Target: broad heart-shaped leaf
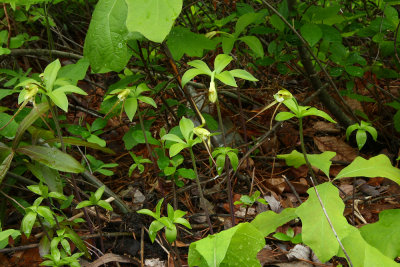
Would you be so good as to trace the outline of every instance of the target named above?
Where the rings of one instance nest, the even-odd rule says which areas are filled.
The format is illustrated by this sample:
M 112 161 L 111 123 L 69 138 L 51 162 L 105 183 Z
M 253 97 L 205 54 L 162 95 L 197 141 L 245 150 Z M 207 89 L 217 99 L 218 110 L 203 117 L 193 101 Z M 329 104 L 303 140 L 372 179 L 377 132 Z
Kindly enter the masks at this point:
M 22 137 L 23 133 L 38 119 L 40 115 L 41 115 L 48 111 L 49 107 L 47 100 L 46 102 L 41 103 L 31 110 L 29 114 L 25 117 L 19 125 L 17 132 L 13 141 L 13 149 L 14 149 L 18 146 L 19 142 Z
M 400 232 L 395 229 L 400 229 L 400 209 L 395 209 L 391 210 L 385 210 L 379 213 L 379 221 L 375 223 L 363 226 L 359 229 L 363 239 L 367 241 L 370 245 L 376 248 L 389 258 L 393 259 L 400 256 Z
M 331 159 L 336 155 L 336 153 L 331 151 L 326 151 L 321 154 L 307 154 L 307 157 L 309 161 L 312 166 L 317 168 L 324 172 L 327 177 L 329 177 L 329 170 L 332 163 Z M 294 150 L 289 154 L 284 154 L 276 156 L 280 159 L 284 159 L 285 160 L 287 165 L 289 166 L 293 166 L 296 168 L 300 167 L 302 165 L 306 164 L 303 154 L 295 150 Z
M 239 40 L 243 41 L 254 53 L 257 57 L 262 57 L 264 56 L 264 52 L 263 47 L 260 40 L 255 36 L 242 36 L 244 37 L 240 37 Z
M 261 213 L 257 215 L 251 223 L 251 224 L 261 232 L 264 237 L 268 236 L 271 233 L 275 231 L 280 226 L 298 217 L 296 213 L 296 209 L 294 208 L 286 208 L 280 213 L 279 214 L 272 211 L 266 211 Z
M 386 155 L 382 154 L 371 158 L 367 160 L 361 157 L 357 157 L 352 163 L 343 169 L 338 174 L 335 179 L 345 178 L 350 177 L 358 177 L 362 176 L 371 178 L 376 177 L 382 177 L 390 179 L 399 184 L 400 184 L 400 169 L 393 167 L 389 159 Z
M 307 201 L 297 208 L 296 213 L 302 220 L 302 241 L 311 248 L 322 262 L 325 262 L 329 260 L 334 256 L 338 254 L 339 249 L 339 244 L 333 233 L 314 190 L 314 188 L 310 188 L 307 192 L 310 195 Z M 339 195 L 338 189 L 331 183 L 327 182 L 316 187 L 324 205 L 327 213 L 340 239 L 344 238 L 349 232 L 349 225 L 346 219 L 343 215 L 344 208 L 344 204 Z
M 218 74 L 234 59 L 230 56 L 225 54 L 220 54 L 218 55 L 217 55 L 214 61 L 214 71 Z
M 341 240 L 344 247 L 352 262 L 353 266 L 372 267 L 380 266 L 389 267 L 397 267 L 400 265 L 390 258 L 384 255 L 376 248 L 372 246 L 363 238 L 358 229 L 352 226 L 349 226 L 349 232 L 346 237 Z M 338 256 L 343 257 L 345 256 L 341 250 Z M 304 240 L 304 234 L 303 236 L 303 242 Z
M 133 116 L 134 117 L 137 110 L 138 104 L 137 98 L 133 97 L 125 100 L 124 107 L 125 112 L 131 122 L 133 120 Z
M 187 70 L 182 77 L 181 82 L 183 88 L 186 84 L 188 82 L 194 78 L 194 77 L 199 75 L 204 74 L 208 75 L 207 73 L 203 71 L 196 68 L 192 68 L 192 69 Z
M 190 57 L 202 57 L 205 50 L 212 50 L 216 47 L 216 42 L 205 37 L 204 35 L 191 32 L 189 28 L 178 26 L 173 28 L 167 38 L 166 42 L 169 49 L 171 53 L 173 58 L 177 61 L 181 59 L 184 54 L 188 55 Z
M 76 160 L 71 156 L 53 147 L 36 146 L 33 145 L 29 146 L 19 147 L 16 152 L 24 154 L 28 156 L 32 159 L 41 163 L 51 168 L 56 169 L 60 171 L 75 173 L 80 173 L 84 171 L 84 167 Z
M 215 267 L 222 266 L 247 266 L 245 267 L 261 266 L 256 256 L 258 252 L 262 249 L 265 244 L 264 236 L 253 226 L 249 223 L 241 223 L 234 227 L 214 235 L 210 235 L 203 239 L 192 243 L 189 248 L 189 253 L 188 262 L 189 266 L 193 266 L 206 267 L 211 266 Z
M 240 69 L 235 69 L 230 71 L 229 71 L 233 77 L 239 78 L 251 81 L 258 81 L 252 74 L 244 70 Z
M 45 69 L 44 72 L 44 80 L 47 92 L 51 92 L 53 88 L 54 80 L 55 82 L 59 69 L 60 71 L 61 66 L 60 61 L 57 59 L 49 64 Z
M 139 32 L 151 41 L 161 43 L 169 33 L 174 22 L 181 12 L 183 0 L 177 0 L 125 0 L 128 7 L 128 14 L 126 22 L 126 26 L 130 32 Z
M 129 33 L 125 25 L 127 14 L 127 7 L 124 0 L 100 0 L 97 4 L 93 13 L 92 18 L 86 37 L 84 47 L 84 56 L 89 60 L 93 72 L 98 73 L 103 73 L 111 71 L 119 72 L 125 67 L 130 58 L 130 54 L 126 45 L 126 40 Z
M 308 42 L 311 47 L 315 45 L 322 37 L 323 35 L 322 31 L 318 25 L 314 24 L 306 23 L 308 24 L 303 25 L 300 29 L 301 34 L 306 41 Z

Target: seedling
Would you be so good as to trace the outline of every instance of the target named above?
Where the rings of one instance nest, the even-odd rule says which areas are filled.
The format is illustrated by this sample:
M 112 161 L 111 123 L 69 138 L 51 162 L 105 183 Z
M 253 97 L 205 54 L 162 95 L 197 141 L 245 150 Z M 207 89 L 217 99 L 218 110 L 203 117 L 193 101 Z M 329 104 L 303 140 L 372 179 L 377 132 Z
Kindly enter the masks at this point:
M 264 198 L 260 197 L 260 191 L 255 191 L 251 196 L 247 195 L 242 195 L 239 201 L 235 201 L 234 204 L 236 205 L 240 205 L 248 207 L 250 207 L 256 202 L 258 202 L 265 205 L 268 205 L 268 201 L 267 203 Z
M 356 140 L 358 147 L 359 150 L 361 150 L 365 144 L 367 140 L 367 132 L 371 135 L 374 141 L 377 141 L 377 136 L 378 134 L 375 128 L 370 123 L 363 121 L 362 120 L 359 124 L 357 123 L 354 124 L 349 126 L 346 131 L 346 137 L 348 141 L 350 136 L 353 131 L 357 131 L 356 134 Z
M 156 212 L 153 212 L 148 209 L 142 209 L 136 212 L 142 214 L 149 215 L 155 219 L 151 224 L 149 228 L 149 237 L 153 243 L 156 237 L 157 232 L 164 228 L 165 230 L 165 235 L 168 242 L 172 244 L 176 240 L 177 232 L 176 224 L 180 224 L 190 229 L 191 229 L 191 225 L 186 219 L 182 218 L 186 213 L 186 212 L 179 210 L 174 210 L 170 204 L 167 205 L 167 211 L 168 217 L 161 216 L 161 206 L 164 200 L 165 199 L 161 199 L 158 203 L 156 207 Z
M 284 233 L 278 232 L 273 235 L 276 239 L 283 241 L 289 241 L 294 244 L 297 244 L 302 243 L 302 234 L 300 233 L 296 235 L 294 235 L 294 231 L 293 229 L 289 227 L 286 232 L 286 234 Z

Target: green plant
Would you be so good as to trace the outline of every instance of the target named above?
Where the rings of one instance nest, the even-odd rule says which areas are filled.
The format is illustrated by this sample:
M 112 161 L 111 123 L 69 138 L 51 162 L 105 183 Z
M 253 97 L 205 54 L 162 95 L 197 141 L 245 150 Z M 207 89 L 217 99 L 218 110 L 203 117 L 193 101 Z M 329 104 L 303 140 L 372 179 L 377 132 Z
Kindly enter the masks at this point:
M 111 170 L 108 170 L 108 168 L 114 168 L 118 166 L 118 164 L 116 163 L 105 163 L 102 161 L 97 159 L 90 155 L 86 155 L 86 157 L 88 160 L 90 164 L 89 168 L 93 173 L 96 172 L 100 173 L 106 176 L 111 176 L 115 173 Z
M 152 161 L 148 159 L 144 158 L 142 157 L 144 156 L 136 156 L 134 153 L 130 152 L 129 152 L 131 156 L 134 161 L 134 163 L 130 166 L 129 171 L 129 176 L 132 176 L 133 171 L 137 168 L 139 169 L 140 174 L 143 173 L 144 169 L 144 167 L 143 163 L 152 163 Z
M 107 210 L 112 211 L 113 209 L 109 203 L 101 199 L 105 189 L 105 186 L 102 186 L 95 191 L 97 192 L 90 192 L 91 196 L 90 196 L 89 200 L 85 200 L 79 203 L 76 207 L 76 209 L 80 209 L 89 206 L 99 206 Z
M 251 195 L 242 195 L 239 201 L 235 201 L 234 204 L 235 205 L 242 205 L 247 207 L 251 207 L 255 202 L 258 202 L 265 205 L 269 205 L 268 204 L 261 196 L 260 198 L 260 191 L 256 191 Z
M 377 141 L 377 136 L 378 134 L 376 130 L 370 123 L 363 121 L 362 120 L 359 124 L 357 123 L 354 124 L 349 126 L 346 131 L 346 137 L 348 141 L 350 136 L 353 131 L 357 131 L 356 134 L 356 140 L 358 147 L 359 150 L 361 150 L 365 144 L 367 140 L 367 132 L 371 135 L 374 141 Z
M 237 155 L 238 151 L 237 149 L 233 149 L 229 147 L 218 147 L 212 152 L 212 156 L 217 159 L 216 160 L 216 165 L 217 171 L 219 175 L 221 174 L 225 166 L 225 161 L 227 156 L 228 157 L 232 166 L 233 170 L 235 171 L 237 170 L 238 162 L 238 157 Z
M 176 224 L 180 224 L 190 229 L 191 229 L 191 225 L 186 219 L 182 218 L 186 213 L 186 212 L 179 210 L 174 210 L 170 204 L 167 205 L 167 211 L 168 217 L 161 216 L 161 207 L 164 200 L 165 199 L 161 199 L 157 204 L 156 208 L 156 212 L 153 212 L 147 209 L 142 209 L 137 212 L 141 214 L 149 215 L 155 219 L 151 224 L 149 228 L 149 237 L 153 243 L 156 237 L 157 232 L 164 228 L 165 232 L 165 236 L 168 242 L 172 244 L 176 239 L 177 235 L 177 231 Z
M 286 231 L 286 233 L 277 232 L 272 236 L 279 240 L 284 241 L 289 241 L 294 244 L 297 244 L 302 242 L 302 237 L 301 233 L 296 235 L 294 235 L 294 229 L 289 227 Z

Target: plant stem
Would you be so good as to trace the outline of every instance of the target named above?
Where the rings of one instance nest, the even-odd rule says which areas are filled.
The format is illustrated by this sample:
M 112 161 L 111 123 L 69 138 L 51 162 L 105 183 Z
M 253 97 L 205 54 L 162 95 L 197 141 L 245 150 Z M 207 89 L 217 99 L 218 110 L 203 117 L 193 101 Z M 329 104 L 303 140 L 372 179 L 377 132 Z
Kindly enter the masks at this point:
M 52 104 L 50 97 L 46 95 L 46 99 L 47 99 L 52 116 L 56 127 L 57 135 L 60 141 L 61 147 L 63 152 L 66 153 L 66 150 L 65 145 L 63 141 L 62 134 L 57 115 L 57 111 L 56 110 Z
M 325 216 L 330 226 L 332 231 L 336 238 L 341 248 L 345 255 L 346 259 L 347 259 L 350 266 L 353 267 L 352 261 L 351 260 L 338 235 L 329 217 L 324 204 L 323 203 L 318 191 L 316 187 L 315 178 L 316 178 L 311 165 L 309 161 L 307 156 L 304 142 L 303 127 L 303 123 L 302 118 L 299 118 L 299 131 L 301 146 L 302 152 L 307 166 L 310 174 L 310 179 L 317 197 Z
M 232 227 L 235 226 L 234 208 L 233 203 L 233 196 L 231 182 L 229 170 L 229 166 L 230 162 L 229 158 L 226 154 L 225 156 L 226 158 L 225 162 L 225 167 L 227 179 L 227 189 L 228 199 L 231 217 L 232 223 Z M 223 142 L 225 147 L 227 147 L 226 139 L 225 134 L 225 130 L 223 124 L 222 117 L 220 109 L 220 105 L 218 99 L 217 99 L 216 103 L 218 116 L 219 124 L 222 132 Z
M 213 231 L 209 213 L 203 193 L 201 185 L 199 179 L 197 168 L 193 151 L 191 147 L 189 149 L 191 157 L 193 168 L 195 172 L 196 178 L 196 182 L 198 189 L 200 197 L 200 201 L 203 209 L 205 213 L 206 219 L 209 226 L 210 232 L 212 235 L 213 233 Z

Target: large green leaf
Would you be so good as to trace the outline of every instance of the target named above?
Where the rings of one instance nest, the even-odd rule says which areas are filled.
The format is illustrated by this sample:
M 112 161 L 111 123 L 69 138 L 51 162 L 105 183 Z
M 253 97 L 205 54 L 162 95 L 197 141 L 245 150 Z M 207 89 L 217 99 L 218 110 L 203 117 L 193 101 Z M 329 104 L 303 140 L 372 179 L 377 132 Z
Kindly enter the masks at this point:
M 155 42 L 161 43 L 169 33 L 174 22 L 180 13 L 182 8 L 182 0 L 145 0 L 147 1 L 139 0 L 125 0 L 128 7 L 128 14 L 126 22 L 126 25 L 129 31 L 134 32 L 139 32 L 148 39 Z
M 344 247 L 352 262 L 353 266 L 372 267 L 380 266 L 389 267 L 398 267 L 399 265 L 398 263 L 382 254 L 378 249 L 372 246 L 364 240 L 358 229 L 349 225 L 349 233 L 346 237 L 341 240 Z M 342 252 L 338 255 L 344 258 L 344 254 Z
M 386 155 L 382 154 L 371 158 L 367 160 L 361 157 L 357 157 L 352 163 L 343 169 L 339 173 L 335 179 L 338 179 L 346 177 L 358 177 L 362 176 L 367 177 L 384 177 L 390 179 L 399 184 L 400 184 L 400 169 L 393 167 L 389 159 Z
M 63 142 L 67 144 L 79 146 L 83 146 L 99 150 L 106 153 L 111 154 L 115 154 L 115 152 L 114 151 L 110 149 L 105 147 L 101 147 L 101 146 L 95 143 L 88 142 L 78 139 L 70 137 L 63 137 Z M 47 143 L 58 142 L 60 142 L 59 141 L 58 137 L 57 139 L 52 139 L 46 140 Z
M 364 226 L 360 228 L 360 232 L 363 238 L 372 246 L 376 248 L 389 258 L 393 259 L 400 256 L 400 232 L 396 230 L 400 228 L 400 209 L 395 209 L 393 210 L 386 210 L 382 211 L 379 215 L 379 221 L 375 223 Z
M 130 55 L 126 45 L 128 34 L 129 33 L 125 25 L 125 23 L 127 16 L 127 7 L 124 0 L 100 0 L 97 5 L 93 13 L 92 18 L 86 37 L 84 47 L 84 56 L 89 59 L 93 72 L 98 73 L 103 73 L 111 71 L 121 71 L 125 66 L 130 58 Z
M 167 38 L 167 44 L 172 56 L 176 60 L 180 60 L 184 54 L 188 55 L 190 57 L 203 57 L 203 50 L 211 50 L 215 48 L 216 42 L 205 37 L 204 35 L 191 32 L 190 29 L 183 27 L 179 26 L 173 28 Z
M 84 168 L 79 162 L 69 155 L 53 147 L 36 146 L 32 145 L 33 146 L 26 146 L 18 148 L 16 152 L 24 154 L 28 156 L 32 159 L 41 163 L 51 168 L 56 169 L 60 171 L 75 173 L 79 173 L 84 171 Z
M 211 235 L 190 245 L 188 261 L 189 266 L 197 266 L 202 267 L 211 266 L 215 267 L 220 266 L 261 266 L 256 256 L 258 252 L 262 249 L 265 244 L 264 236 L 252 225 L 249 223 L 242 223 L 234 227 L 214 235 Z
M 311 248 L 322 262 L 325 262 L 329 260 L 334 256 L 338 254 L 339 249 L 339 244 L 329 224 L 314 190 L 314 188 L 310 188 L 307 192 L 309 195 L 309 199 L 296 209 L 296 213 L 301 219 L 303 224 L 302 231 L 302 241 Z M 346 219 L 343 215 L 344 207 L 345 206 L 339 195 L 338 190 L 334 185 L 328 182 L 320 185 L 316 187 L 322 200 L 322 202 L 339 238 L 345 237 L 349 231 L 349 225 Z
M 240 37 L 239 40 L 243 41 L 255 54 L 258 57 L 262 57 L 264 56 L 264 52 L 262 44 L 260 40 L 255 36 L 242 36 L 244 37 Z
M 315 45 L 322 37 L 323 35 L 322 31 L 318 25 L 309 23 L 311 24 L 306 24 L 301 27 L 300 30 L 303 37 L 309 44 L 311 47 Z
M 57 59 L 49 64 L 45 69 L 44 72 L 44 80 L 47 92 L 51 92 L 59 70 L 60 70 L 61 66 L 61 64 L 59 60 Z
M 312 166 L 317 168 L 324 172 L 327 177 L 329 177 L 329 170 L 332 163 L 331 159 L 336 155 L 336 153 L 331 151 L 326 151 L 321 154 L 307 154 L 307 157 L 309 161 Z M 303 154 L 295 150 L 294 150 L 289 154 L 284 154 L 276 156 L 280 159 L 284 159 L 285 160 L 287 165 L 289 166 L 293 166 L 296 168 L 300 167 L 302 165 L 306 164 Z
M 280 213 L 279 214 L 272 211 L 266 211 L 261 213 L 257 215 L 251 223 L 251 224 L 261 232 L 264 237 L 268 236 L 269 234 L 273 232 L 280 226 L 298 217 L 296 213 L 296 209 L 292 208 L 286 208 Z

